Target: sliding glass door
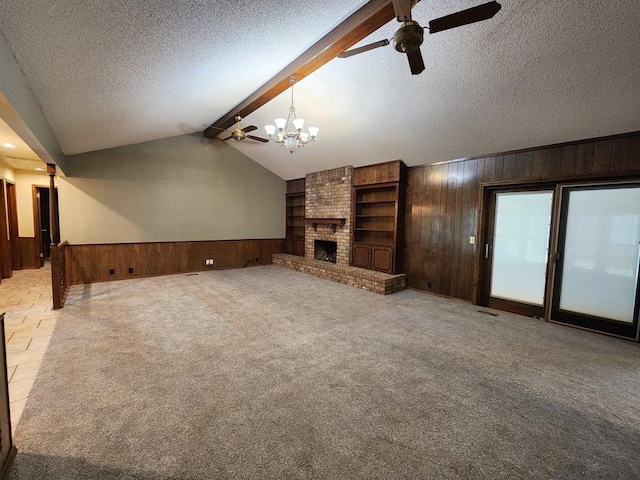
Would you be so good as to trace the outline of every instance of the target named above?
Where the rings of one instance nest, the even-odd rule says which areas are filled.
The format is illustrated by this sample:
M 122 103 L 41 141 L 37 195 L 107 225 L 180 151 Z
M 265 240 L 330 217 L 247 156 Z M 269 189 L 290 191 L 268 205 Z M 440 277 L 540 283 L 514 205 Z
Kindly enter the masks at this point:
M 637 338 L 638 329 L 639 289 L 638 275 L 640 264 L 640 186 L 636 184 L 623 185 L 563 187 L 553 299 L 551 314 L 551 320 L 630 338 Z
M 485 275 L 484 304 L 490 307 L 536 317 L 544 317 L 545 294 L 553 197 L 553 190 L 532 190 L 527 191 L 493 191 L 489 200 L 488 229 L 486 235 L 487 242 L 484 247 L 485 263 Z

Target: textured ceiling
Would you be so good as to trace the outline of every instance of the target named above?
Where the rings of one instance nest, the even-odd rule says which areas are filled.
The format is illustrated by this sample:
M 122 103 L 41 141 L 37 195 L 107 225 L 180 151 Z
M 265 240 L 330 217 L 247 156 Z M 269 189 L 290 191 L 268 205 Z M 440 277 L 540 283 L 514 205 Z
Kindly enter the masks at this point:
M 0 5 L 0 27 L 40 102 L 65 154 L 73 154 L 200 131 L 240 101 L 365 2 L 358 0 L 292 0 L 276 1 L 233 0 L 221 1 L 187 0 L 1 0 Z
M 290 154 L 276 144 L 228 142 L 285 180 L 334 166 L 371 164 L 399 158 L 412 165 L 625 132 L 640 129 L 640 64 L 638 60 L 640 1 L 574 2 L 502 0 L 502 10 L 491 20 L 432 35 L 426 35 L 422 49 L 427 71 L 411 77 L 406 58 L 389 46 L 346 59 L 336 59 L 296 85 L 295 102 L 299 116 L 321 129 L 317 142 Z M 0 4 L 0 24 L 66 153 L 71 154 L 203 130 L 202 125 L 216 120 L 361 5 L 362 1 L 287 2 L 87 1 L 4 0 Z M 424 26 L 431 19 L 482 3 L 474 0 L 422 0 L 413 10 L 414 19 Z M 261 127 L 276 117 L 286 116 L 290 94 L 289 90 L 246 118 L 243 124 Z M 361 44 L 392 36 L 398 25 L 392 21 Z

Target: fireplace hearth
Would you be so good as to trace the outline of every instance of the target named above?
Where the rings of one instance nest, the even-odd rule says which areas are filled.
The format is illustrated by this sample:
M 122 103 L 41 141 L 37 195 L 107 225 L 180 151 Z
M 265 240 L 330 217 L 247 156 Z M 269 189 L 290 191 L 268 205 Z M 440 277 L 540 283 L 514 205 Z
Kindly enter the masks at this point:
M 336 263 L 337 255 L 337 242 L 320 240 L 314 240 L 314 257 L 316 260 L 329 262 L 332 263 Z

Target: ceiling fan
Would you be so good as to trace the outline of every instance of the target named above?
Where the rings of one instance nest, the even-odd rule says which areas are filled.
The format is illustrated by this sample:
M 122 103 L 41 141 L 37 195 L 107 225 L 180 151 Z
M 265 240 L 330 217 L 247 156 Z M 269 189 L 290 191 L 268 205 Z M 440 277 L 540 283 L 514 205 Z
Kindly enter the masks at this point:
M 251 125 L 244 128 L 240 128 L 240 123 L 242 119 L 241 115 L 237 115 L 233 118 L 237 123 L 235 129 L 231 130 L 224 129 L 217 127 L 213 126 L 211 127 L 223 131 L 229 132 L 231 134 L 226 138 L 221 139 L 222 141 L 226 141 L 230 139 L 234 139 L 239 142 L 243 141 L 247 138 L 261 142 L 266 143 L 270 141 L 264 138 L 247 134 L 252 131 L 257 130 L 258 127 Z
M 403 23 L 402 27 L 393 34 L 393 45 L 396 50 L 407 55 L 412 75 L 419 74 L 426 69 L 420 49 L 423 39 L 424 28 L 411 18 L 411 9 L 421 0 L 392 0 L 395 15 L 398 21 Z M 490 2 L 431 20 L 427 28 L 431 34 L 492 18 L 502 7 L 497 1 Z M 390 41 L 387 39 L 349 50 L 339 54 L 337 58 L 345 58 L 384 46 L 389 45 Z

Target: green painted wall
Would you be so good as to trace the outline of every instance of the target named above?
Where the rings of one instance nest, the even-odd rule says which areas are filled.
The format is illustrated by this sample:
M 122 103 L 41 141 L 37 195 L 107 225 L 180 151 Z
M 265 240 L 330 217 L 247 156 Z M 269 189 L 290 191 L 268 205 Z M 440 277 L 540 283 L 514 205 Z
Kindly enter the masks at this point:
M 73 244 L 234 239 L 282 238 L 284 234 L 284 204 L 285 182 L 235 149 L 218 140 L 206 140 L 199 133 L 66 157 L 65 177 L 58 178 L 61 238 Z

